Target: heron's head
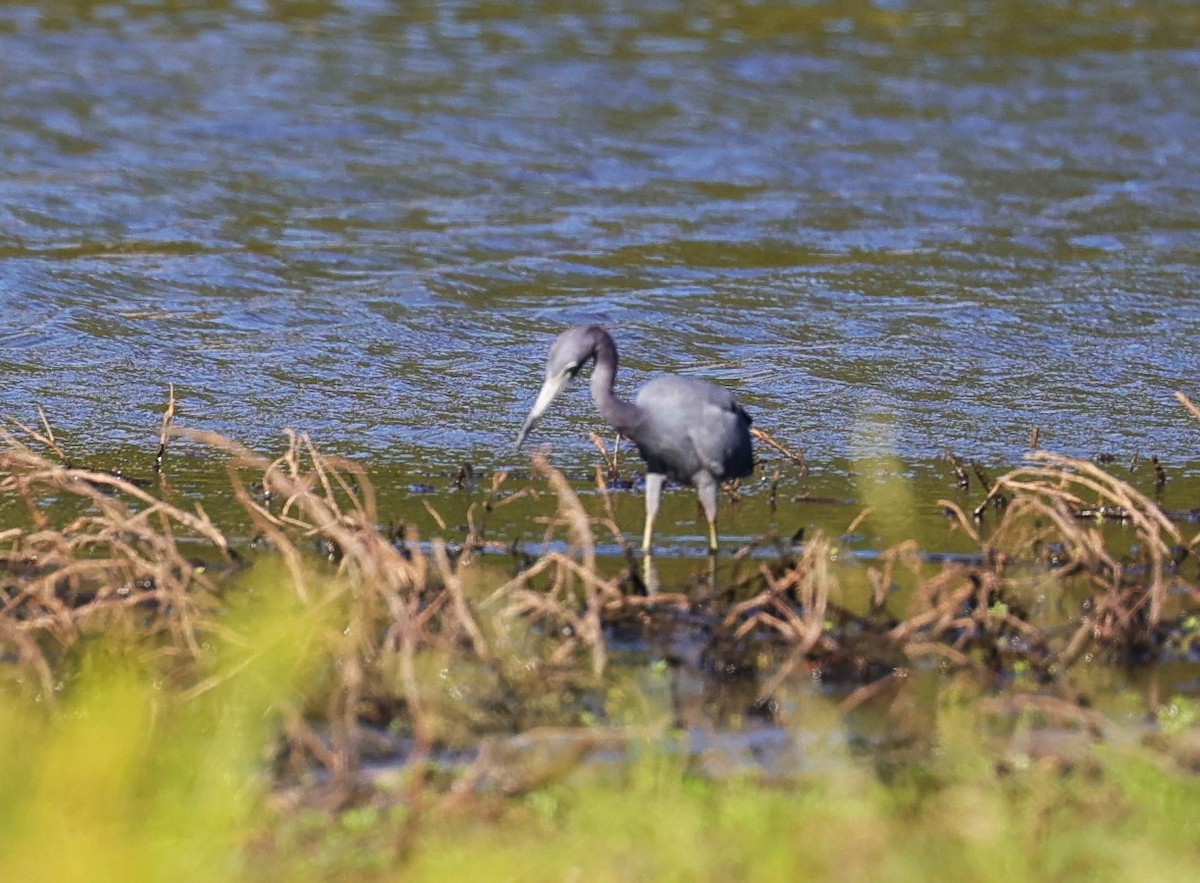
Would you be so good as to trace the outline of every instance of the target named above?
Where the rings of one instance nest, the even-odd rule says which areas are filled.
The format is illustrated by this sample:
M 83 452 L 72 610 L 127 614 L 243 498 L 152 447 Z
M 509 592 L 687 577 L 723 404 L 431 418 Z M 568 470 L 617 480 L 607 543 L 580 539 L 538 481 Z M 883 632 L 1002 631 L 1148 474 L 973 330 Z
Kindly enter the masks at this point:
M 532 429 L 567 383 L 595 354 L 595 343 L 592 326 L 578 326 L 561 333 L 551 347 L 546 364 L 545 379 L 538 396 L 518 436 L 515 446 L 519 449 Z

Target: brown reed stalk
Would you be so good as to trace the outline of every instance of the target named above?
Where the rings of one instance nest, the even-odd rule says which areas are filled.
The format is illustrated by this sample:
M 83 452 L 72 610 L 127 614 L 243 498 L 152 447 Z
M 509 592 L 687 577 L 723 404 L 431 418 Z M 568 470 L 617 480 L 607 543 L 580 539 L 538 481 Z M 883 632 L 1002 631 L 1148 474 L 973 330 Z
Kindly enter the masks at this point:
M 908 540 L 886 550 L 881 557 L 883 564 L 883 570 L 872 567 L 867 568 L 867 579 L 872 588 L 872 609 L 882 609 L 885 605 L 893 585 L 896 564 L 902 564 L 915 576 L 919 576 L 922 566 L 919 548 L 915 540 Z
M 114 610 L 135 610 L 150 625 L 142 631 L 149 636 L 165 632 L 173 637 L 162 650 L 198 658 L 202 652 L 198 635 L 210 629 L 210 617 L 202 611 L 202 597 L 214 598 L 218 590 L 212 576 L 182 553 L 175 532 L 181 527 L 195 540 L 205 541 L 231 561 L 228 541 L 200 508 L 192 513 L 159 499 L 128 480 L 106 473 L 74 467 L 46 459 L 9 431 L 0 429 L 0 492 L 13 493 L 28 505 L 35 529 L 14 528 L 4 533 L 10 545 L 10 569 L 25 560 L 38 563 L 24 575 L 19 589 L 0 606 L 0 614 L 17 630 L 50 636 L 63 648 L 70 648 L 90 624 Z M 53 527 L 40 502 L 54 497 L 78 500 L 85 512 L 61 528 Z M 44 428 L 34 439 L 63 455 L 43 414 Z
M 603 613 L 607 604 L 621 599 L 618 579 L 604 579 L 597 571 L 592 521 L 570 484 L 562 474 L 551 466 L 543 454 L 537 453 L 533 459 L 534 472 L 546 479 L 558 501 L 558 511 L 546 529 L 548 539 L 559 524 L 566 527 L 571 549 L 570 555 L 554 552 L 546 553 L 532 566 L 493 592 L 485 602 L 485 606 L 494 606 L 504 599 L 505 605 L 500 613 L 502 619 L 522 618 L 547 619 L 569 625 L 571 632 L 591 651 L 593 675 L 600 676 L 607 664 L 607 651 L 603 633 Z M 527 587 L 541 574 L 548 574 L 552 579 L 549 591 L 535 591 Z M 566 640 L 559 649 L 558 656 L 565 659 L 574 648 L 574 640 Z M 583 598 L 577 602 L 569 596 L 571 585 L 582 585 Z
M 791 461 L 800 468 L 802 478 L 807 478 L 809 474 L 809 468 L 806 460 L 802 452 L 793 451 L 764 430 L 753 426 L 749 432 L 762 442 L 775 450 Z
M 1039 450 L 1027 455 L 1036 466 L 1017 468 L 998 479 L 989 495 L 1006 491 L 1016 497 L 992 539 L 1011 531 L 1027 512 L 1034 512 L 1049 520 L 1064 543 L 1071 549 L 1072 558 L 1083 564 L 1091 574 L 1105 577 L 1111 592 L 1118 593 L 1122 586 L 1123 571 L 1119 563 L 1105 549 L 1102 537 L 1095 528 L 1085 527 L 1081 518 L 1092 510 L 1079 494 L 1085 492 L 1094 495 L 1100 510 L 1117 512 L 1133 526 L 1141 547 L 1149 557 L 1147 625 L 1152 629 L 1160 622 L 1169 586 L 1164 568 L 1171 555 L 1168 541 L 1181 542 L 1180 532 L 1153 500 L 1091 462 Z
M 328 752 L 321 752 L 326 762 L 332 757 L 335 793 L 349 797 L 357 774 L 362 735 L 357 713 L 371 683 L 379 678 L 381 669 L 396 663 L 404 673 L 425 636 L 418 628 L 416 614 L 422 593 L 428 589 L 428 566 L 416 543 L 410 544 L 411 557 L 407 557 L 378 530 L 374 490 L 364 470 L 344 460 L 320 454 L 307 436 L 289 433 L 287 449 L 272 461 L 216 434 L 188 430 L 180 433 L 232 455 L 229 469 L 237 497 L 283 556 L 296 582 L 298 598 L 305 603 L 328 603 L 331 599 L 345 606 L 343 625 L 328 635 L 328 644 L 336 663 L 337 687 L 327 695 L 326 715 L 330 725 Z M 323 597 L 316 597 L 306 575 L 311 569 L 290 538 L 292 531 L 329 542 L 338 551 L 337 580 L 327 582 Z M 416 679 L 405 674 L 401 679 L 405 703 L 419 738 L 433 730 L 426 717 L 425 704 Z M 237 473 L 246 468 L 262 469 L 264 488 L 283 501 L 277 514 L 251 499 Z M 413 775 L 421 775 L 418 763 Z
M 836 590 L 836 581 L 829 569 L 830 545 L 827 537 L 819 533 L 806 544 L 803 554 L 777 578 L 765 564 L 758 569 L 765 587 L 751 597 L 730 607 L 715 632 L 737 640 L 745 638 L 760 627 L 776 634 L 788 644 L 789 656 L 759 691 L 759 701 L 769 698 L 790 675 L 798 665 L 819 647 L 826 652 L 837 646 L 836 639 L 825 629 L 831 594 Z
M 594 431 L 589 433 L 589 439 L 600 454 L 603 462 L 606 475 L 610 479 L 616 478 L 619 474 L 618 463 L 617 459 L 621 435 L 616 437 L 612 454 L 608 452 L 606 442 Z

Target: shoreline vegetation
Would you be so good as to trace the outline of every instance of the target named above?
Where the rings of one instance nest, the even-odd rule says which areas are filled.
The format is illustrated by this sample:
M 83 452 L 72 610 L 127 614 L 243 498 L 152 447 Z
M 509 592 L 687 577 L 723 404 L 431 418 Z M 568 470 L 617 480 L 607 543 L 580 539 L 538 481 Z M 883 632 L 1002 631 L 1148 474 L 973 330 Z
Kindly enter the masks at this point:
M 234 541 L 203 509 L 169 503 L 160 486 L 71 464 L 48 424 L 0 431 L 0 494 L 20 505 L 25 521 L 0 529 L 0 683 L 6 695 L 1 715 L 0 879 L 424 879 L 428 878 L 769 879 L 801 872 L 890 880 L 963 873 L 974 879 L 1116 879 L 1137 872 L 1181 880 L 1200 861 L 1200 699 L 1168 691 L 1119 714 L 1093 707 L 1087 685 L 1111 673 L 1200 666 L 1200 594 L 1194 557 L 1200 531 L 1186 513 L 1172 513 L 1100 464 L 1035 449 L 1025 464 L 989 481 L 977 508 L 939 499 L 948 527 L 978 551 L 938 561 L 906 539 L 851 568 L 836 538 L 820 532 L 796 544 L 772 538 L 722 556 L 718 569 L 657 590 L 624 540 L 599 467 L 597 508 L 539 454 L 527 485 L 493 477 L 460 544 L 384 524 L 367 469 L 293 434 L 275 459 L 214 434 L 174 428 L 171 394 L 155 464 L 164 482 L 171 440 L 182 435 L 225 461 L 230 492 L 253 527 L 251 541 Z M 533 556 L 486 539 L 488 514 L 531 495 L 545 502 L 547 550 Z M 623 549 L 620 562 L 596 560 L 600 540 Z M 769 438 L 762 441 L 794 464 L 804 462 Z

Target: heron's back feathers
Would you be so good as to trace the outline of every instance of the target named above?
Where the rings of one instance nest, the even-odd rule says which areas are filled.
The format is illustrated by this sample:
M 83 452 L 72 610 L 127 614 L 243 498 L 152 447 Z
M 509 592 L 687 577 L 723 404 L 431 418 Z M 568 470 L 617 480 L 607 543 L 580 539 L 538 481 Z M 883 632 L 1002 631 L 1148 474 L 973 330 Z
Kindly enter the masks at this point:
M 751 418 L 729 390 L 690 377 L 669 375 L 656 378 L 644 386 L 637 396 L 637 404 L 643 416 L 632 437 L 650 471 L 662 473 L 679 482 L 691 483 L 698 472 L 708 472 L 719 481 L 750 475 L 754 464 L 749 432 Z

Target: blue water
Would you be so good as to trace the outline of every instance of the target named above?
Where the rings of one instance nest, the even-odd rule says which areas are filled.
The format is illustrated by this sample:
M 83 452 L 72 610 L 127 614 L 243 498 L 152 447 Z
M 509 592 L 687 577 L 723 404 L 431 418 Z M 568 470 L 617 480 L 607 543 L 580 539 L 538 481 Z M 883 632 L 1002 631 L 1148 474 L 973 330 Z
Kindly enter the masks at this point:
M 0 8 L 0 298 L 0 413 L 31 421 L 38 403 L 78 450 L 154 439 L 168 384 L 176 384 L 180 424 L 220 430 L 253 445 L 274 445 L 283 426 L 307 430 L 328 447 L 404 462 L 512 462 L 511 443 L 539 383 L 546 346 L 564 324 L 600 321 L 618 336 L 628 391 L 659 370 L 693 373 L 734 388 L 761 426 L 819 463 L 884 450 L 917 460 L 954 452 L 1002 466 L 1017 461 L 1036 426 L 1044 445 L 1075 454 L 1157 454 L 1170 463 L 1194 462 L 1200 427 L 1173 399 L 1178 388 L 1200 400 L 1200 151 L 1198 14 L 1190 4 L 1102 3 L 1067 10 L 998 2 L 739 4 L 710 8 L 681 3 L 506 6 L 477 3 L 6 4 Z M 538 430 L 566 463 L 592 456 L 587 430 L 600 427 L 581 385 Z

